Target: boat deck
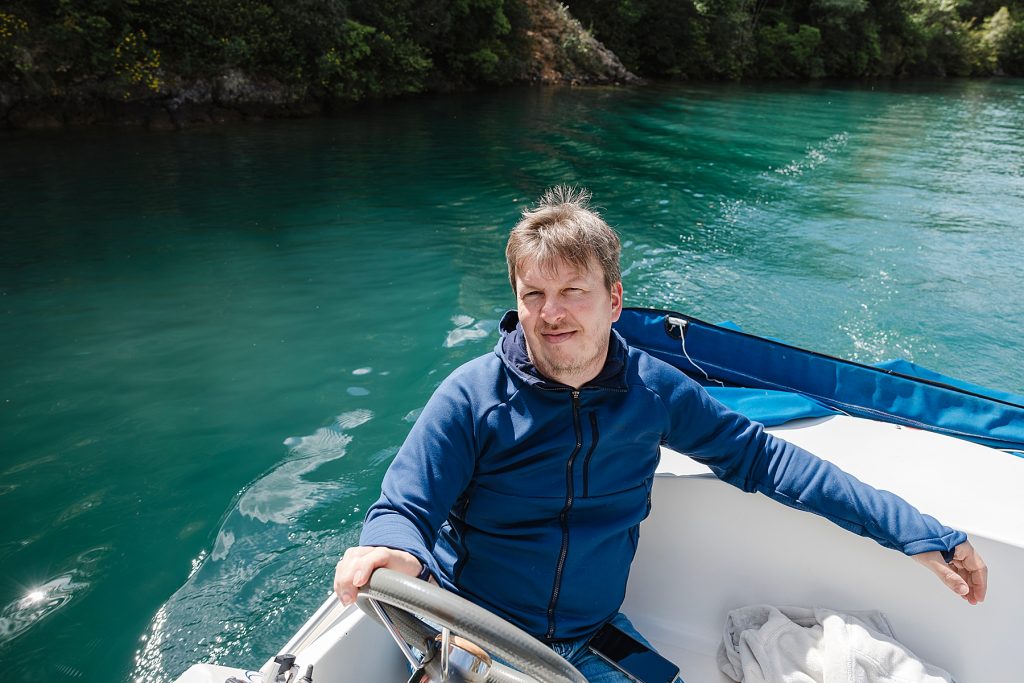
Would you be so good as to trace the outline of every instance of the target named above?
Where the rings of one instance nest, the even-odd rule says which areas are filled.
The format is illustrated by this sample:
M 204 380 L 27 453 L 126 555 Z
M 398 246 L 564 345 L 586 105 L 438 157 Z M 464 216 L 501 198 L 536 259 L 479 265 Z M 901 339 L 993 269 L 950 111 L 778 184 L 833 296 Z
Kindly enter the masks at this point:
M 824 519 L 782 506 L 762 496 L 746 494 L 715 479 L 706 467 L 666 449 L 655 485 L 652 516 L 642 525 L 640 548 L 632 571 L 624 609 L 637 626 L 677 664 L 686 683 L 715 683 L 730 680 L 718 671 L 714 658 L 728 611 L 751 604 L 817 606 L 843 610 L 882 610 L 893 624 L 898 638 L 920 657 L 966 681 L 1003 680 L 1001 662 L 1014 645 L 1017 617 L 1024 606 L 1024 587 L 1015 579 L 1024 563 L 1024 522 L 1019 493 L 1024 485 L 1024 459 L 970 443 L 927 432 L 842 416 L 788 423 L 771 431 L 837 464 L 863 481 L 896 493 L 949 526 L 965 530 L 990 567 L 991 577 L 987 602 L 973 607 L 950 592 L 930 572 L 894 551 L 843 530 Z

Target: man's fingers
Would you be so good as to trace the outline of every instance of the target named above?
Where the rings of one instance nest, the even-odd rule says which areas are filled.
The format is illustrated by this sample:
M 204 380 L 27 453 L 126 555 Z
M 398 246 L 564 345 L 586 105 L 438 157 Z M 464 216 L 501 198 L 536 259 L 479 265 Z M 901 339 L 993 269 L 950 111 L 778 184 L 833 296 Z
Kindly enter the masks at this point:
M 358 588 L 365 584 L 372 570 L 386 562 L 387 555 L 386 549 L 369 547 L 354 547 L 347 549 L 344 556 L 337 566 L 334 584 L 334 589 L 342 603 L 347 605 L 354 601 Z
M 987 581 L 988 569 L 984 561 L 969 542 L 964 542 L 955 549 L 952 565 L 971 588 L 967 598 L 973 604 L 984 601 L 987 591 Z
M 977 602 L 981 602 L 985 599 L 987 591 L 987 566 L 981 570 L 972 572 L 969 581 L 971 583 L 973 594 Z
M 988 569 L 983 560 L 970 543 L 966 541 L 954 549 L 954 555 L 951 563 L 946 564 L 940 553 L 932 551 L 913 556 L 915 560 L 927 567 L 955 593 L 961 596 L 972 605 L 982 602 L 986 598 Z
M 965 577 L 960 574 L 958 568 L 952 565 L 945 563 L 940 553 L 928 553 L 928 559 L 922 562 L 927 567 L 952 591 L 957 594 L 963 596 L 969 593 L 970 587 Z
M 935 569 L 936 573 L 950 589 L 958 595 L 965 596 L 969 593 L 970 587 L 965 578 L 948 565 L 942 565 Z
M 352 574 L 352 582 L 355 587 L 362 587 L 367 583 L 374 570 L 380 567 L 385 566 L 389 563 L 391 551 L 389 549 L 379 547 L 370 549 L 370 551 L 362 555 L 355 563 Z
M 353 547 L 348 549 L 336 568 L 334 590 L 343 604 L 347 605 L 353 602 L 359 589 L 368 582 L 372 574 L 377 568 L 386 567 L 397 570 L 415 577 L 421 568 L 420 561 L 407 552 L 394 550 L 384 547 Z
M 951 566 L 946 564 L 939 552 L 933 551 L 913 556 L 914 559 L 934 573 L 948 588 L 958 595 L 965 596 L 970 592 L 970 588 L 966 580 L 959 575 L 955 569 Z

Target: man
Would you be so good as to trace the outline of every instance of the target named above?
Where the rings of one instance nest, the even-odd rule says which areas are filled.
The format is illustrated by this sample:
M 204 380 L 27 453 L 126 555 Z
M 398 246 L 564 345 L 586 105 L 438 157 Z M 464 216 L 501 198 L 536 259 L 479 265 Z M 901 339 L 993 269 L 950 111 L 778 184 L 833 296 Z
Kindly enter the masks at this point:
M 431 398 L 384 477 L 381 498 L 369 509 L 359 543 L 337 565 L 334 587 L 342 602 L 349 603 L 376 567 L 386 567 L 435 581 L 501 616 L 551 645 L 591 680 L 626 680 L 586 649 L 586 640 L 609 619 L 632 631 L 620 608 L 641 522 L 649 512 L 652 481 L 662 443 L 707 464 L 718 477 L 748 492 L 758 491 L 788 505 L 820 514 L 845 528 L 914 557 L 972 605 L 985 599 L 988 569 L 962 532 L 950 530 L 891 493 L 875 490 L 807 452 L 766 433 L 761 426 L 722 406 L 680 371 L 628 345 L 611 327 L 621 314 L 623 294 L 619 267 L 620 245 L 614 231 L 588 206 L 589 194 L 555 187 L 513 229 L 505 253 L 517 307 L 500 322 L 501 339 L 493 353 L 469 362 L 447 377 Z

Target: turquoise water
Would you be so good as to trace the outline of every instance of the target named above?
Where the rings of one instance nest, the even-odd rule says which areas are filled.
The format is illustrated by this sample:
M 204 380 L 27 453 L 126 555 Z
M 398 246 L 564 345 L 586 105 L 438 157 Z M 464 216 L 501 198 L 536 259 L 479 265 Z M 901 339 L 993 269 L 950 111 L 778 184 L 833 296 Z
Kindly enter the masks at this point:
M 258 666 L 328 594 L 334 561 L 353 540 L 385 468 L 433 387 L 456 365 L 492 348 L 497 318 L 512 302 L 502 260 L 504 237 L 522 207 L 554 182 L 584 183 L 623 238 L 626 303 L 675 309 L 865 362 L 900 356 L 968 380 L 1020 392 L 1024 387 L 1020 320 L 1024 320 L 1024 80 L 892 86 L 703 86 L 632 89 L 522 90 L 391 103 L 320 121 L 282 121 L 158 134 L 128 129 L 0 135 L 0 519 L 0 655 L 9 681 L 168 681 L 197 659 Z

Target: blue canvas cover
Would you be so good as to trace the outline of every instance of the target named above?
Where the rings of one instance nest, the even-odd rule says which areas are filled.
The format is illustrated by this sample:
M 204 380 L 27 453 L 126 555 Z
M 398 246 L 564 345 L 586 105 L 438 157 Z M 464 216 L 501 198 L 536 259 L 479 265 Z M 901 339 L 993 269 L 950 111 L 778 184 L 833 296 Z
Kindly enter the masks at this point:
M 679 368 L 709 388 L 718 399 L 747 416 L 770 425 L 794 419 L 840 413 L 914 427 L 963 438 L 992 447 L 1017 451 L 1024 450 L 1024 396 L 973 385 L 939 374 L 905 361 L 891 361 L 876 367 L 836 358 L 742 332 L 730 325 L 713 325 L 683 314 L 653 309 L 625 309 L 615 327 L 630 343 Z M 670 319 L 683 325 L 669 324 Z

